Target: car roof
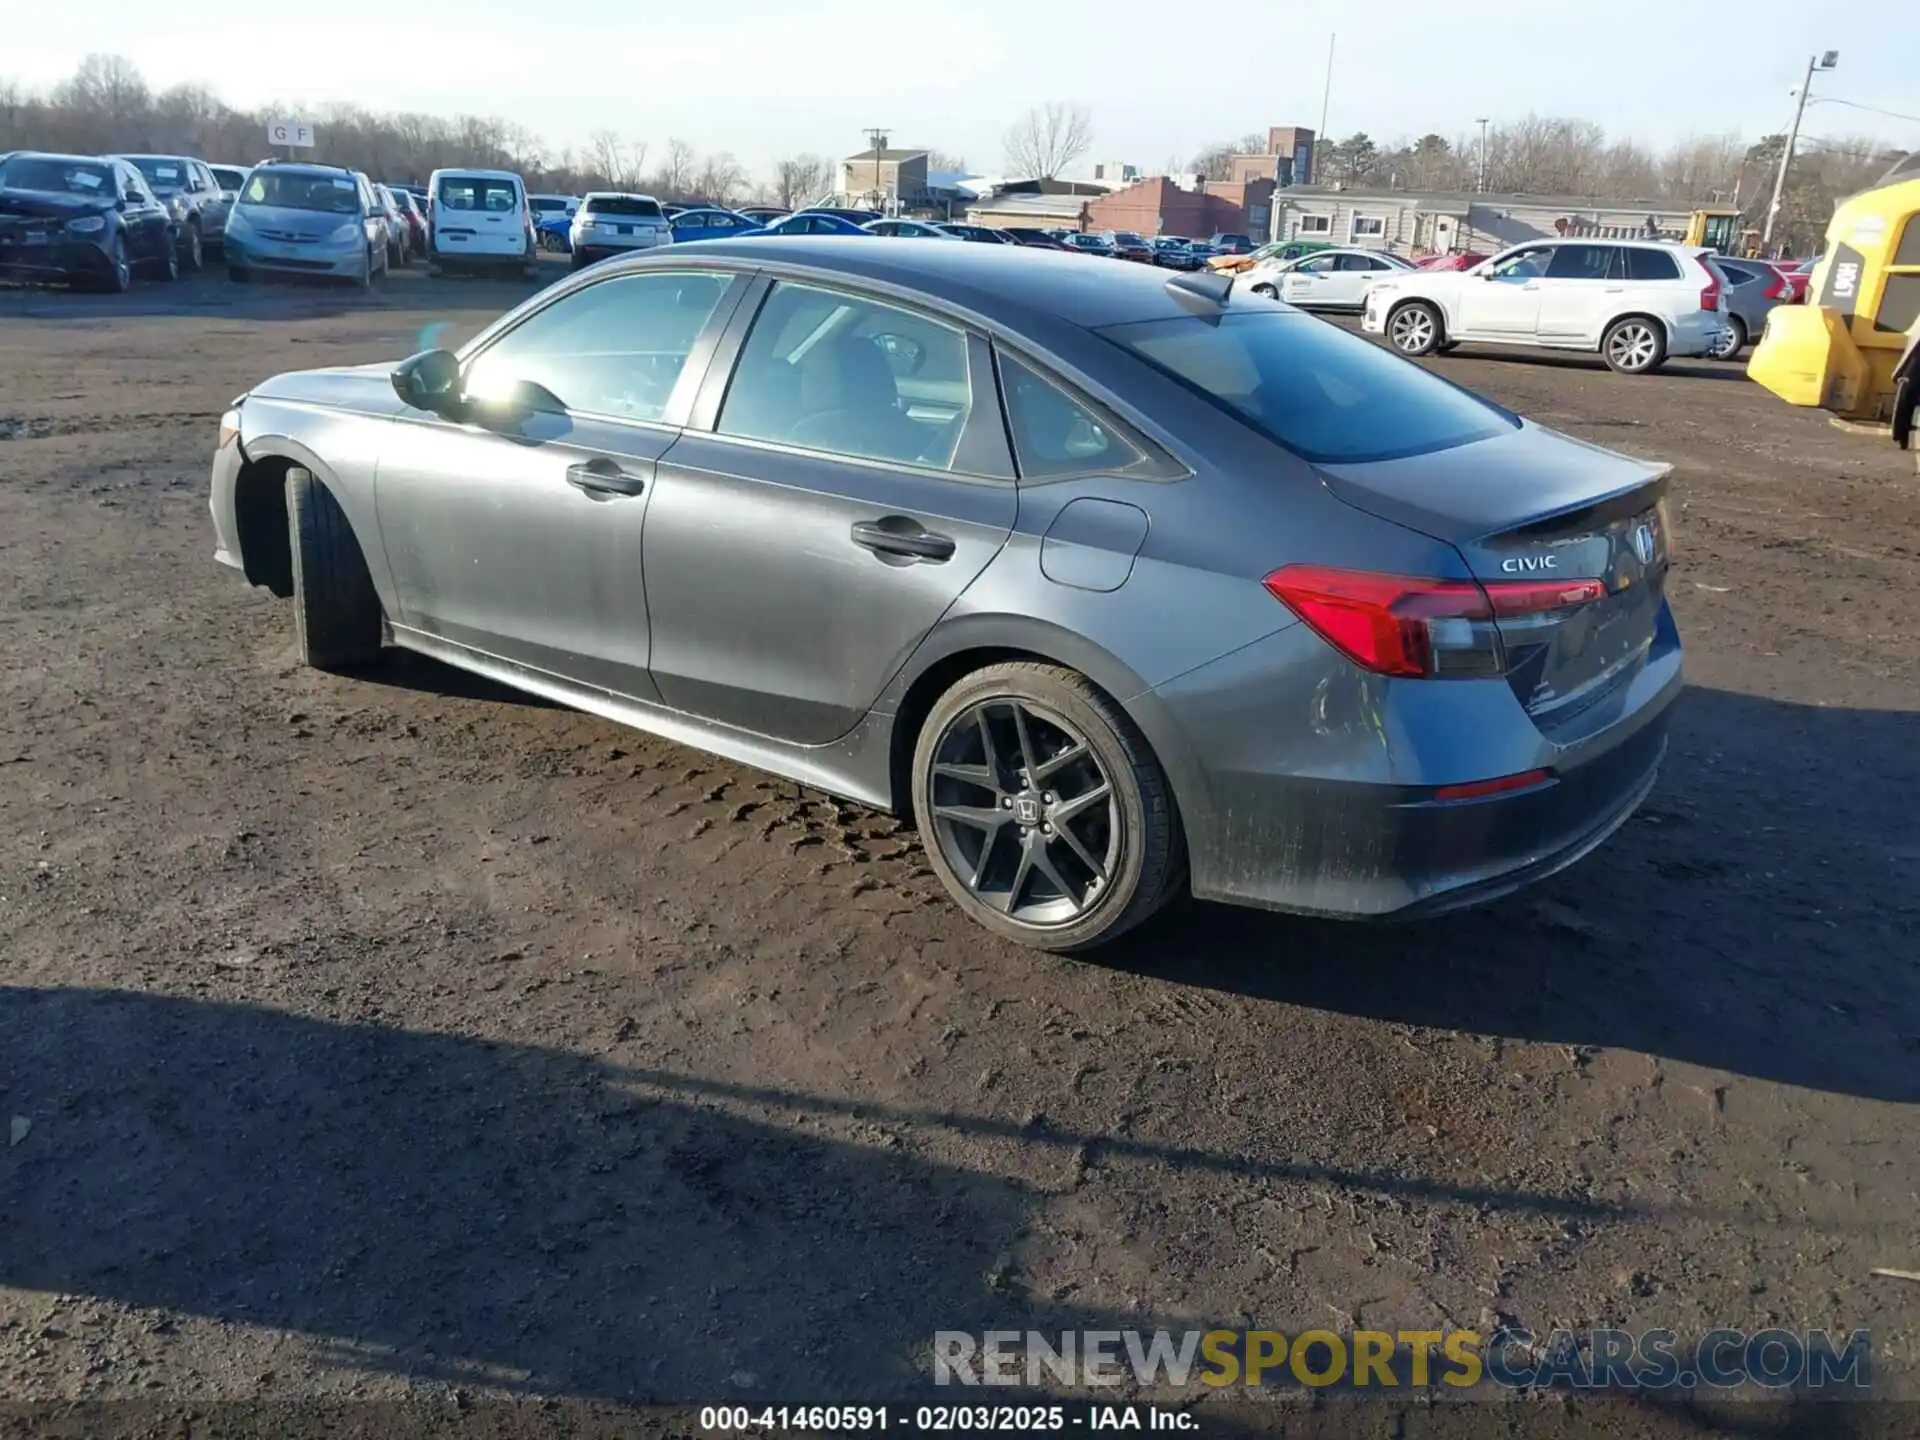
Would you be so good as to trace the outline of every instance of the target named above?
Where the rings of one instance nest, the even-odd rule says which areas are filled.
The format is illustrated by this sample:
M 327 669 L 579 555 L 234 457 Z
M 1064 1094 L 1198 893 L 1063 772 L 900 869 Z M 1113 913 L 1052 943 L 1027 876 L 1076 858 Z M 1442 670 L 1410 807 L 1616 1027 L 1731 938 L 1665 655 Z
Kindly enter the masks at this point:
M 582 200 L 611 199 L 643 200 L 658 204 L 656 197 L 646 192 L 630 192 L 611 190 L 587 191 Z M 546 199 L 568 199 L 572 197 L 555 194 L 539 194 L 529 198 Z
M 446 167 L 433 170 L 429 183 L 443 177 L 451 177 L 485 179 L 496 179 L 510 181 L 524 188 L 524 182 L 519 174 L 507 171 L 467 167 Z
M 869 246 L 865 237 L 759 237 L 702 241 L 700 260 L 746 270 L 763 270 L 800 283 L 867 282 L 925 296 L 1017 330 L 1044 316 L 1085 328 L 1188 315 L 1193 312 L 1175 296 L 1163 271 L 1143 266 L 1090 267 L 1068 255 L 1023 247 L 990 245 L 920 247 Z M 684 256 L 649 251 L 633 258 L 604 263 L 599 272 L 615 267 L 643 270 L 686 263 Z
M 19 150 L 0 155 L 0 160 L 9 160 L 19 158 L 105 165 L 109 160 L 126 158 L 118 156 L 82 155 L 57 152 L 44 152 L 29 150 Z

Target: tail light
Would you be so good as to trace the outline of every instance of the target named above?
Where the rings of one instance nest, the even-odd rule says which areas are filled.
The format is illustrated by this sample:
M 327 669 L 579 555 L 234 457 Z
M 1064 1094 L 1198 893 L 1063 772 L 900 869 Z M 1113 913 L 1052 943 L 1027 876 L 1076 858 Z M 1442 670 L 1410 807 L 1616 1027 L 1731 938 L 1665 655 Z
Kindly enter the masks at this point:
M 1721 284 L 1717 273 L 1709 266 L 1704 266 L 1709 278 L 1707 285 L 1702 288 L 1699 298 L 1699 308 L 1704 311 L 1713 312 L 1720 310 Z
M 1603 598 L 1607 591 L 1600 580 L 1484 582 L 1419 578 L 1294 564 L 1265 576 L 1264 587 L 1332 646 L 1365 669 L 1383 675 L 1413 678 L 1481 678 L 1504 674 L 1507 661 L 1497 621 L 1571 609 Z
M 1791 287 L 1786 278 L 1777 272 L 1773 272 L 1773 278 L 1763 295 L 1764 299 L 1770 301 L 1780 301 L 1787 298 Z

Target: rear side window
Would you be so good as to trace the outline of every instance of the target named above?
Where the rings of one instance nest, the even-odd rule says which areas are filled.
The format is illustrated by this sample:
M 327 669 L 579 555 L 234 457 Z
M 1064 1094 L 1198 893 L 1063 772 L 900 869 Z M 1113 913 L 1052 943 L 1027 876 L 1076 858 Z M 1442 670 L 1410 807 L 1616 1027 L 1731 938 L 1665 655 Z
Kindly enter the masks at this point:
M 476 177 L 451 176 L 442 178 L 437 193 L 438 204 L 449 210 L 501 212 L 516 209 L 519 203 L 516 188 L 510 181 Z
M 1608 276 L 1613 262 L 1615 247 L 1592 245 L 1568 244 L 1555 248 L 1546 273 L 1548 278 L 1564 279 L 1605 280 Z
M 1150 457 L 1145 448 L 1119 433 L 1115 425 L 1019 360 L 999 352 L 997 359 L 1020 476 L 1028 482 L 1100 473 L 1121 473 L 1162 477 L 1180 472 L 1171 462 Z
M 1682 279 L 1677 261 L 1669 252 L 1649 248 L 1629 246 L 1621 250 L 1626 278 L 1635 281 L 1669 281 Z
M 1216 318 L 1189 316 L 1106 327 L 1098 332 L 1310 463 L 1358 463 L 1419 455 L 1481 440 L 1517 427 L 1517 420 L 1454 385 L 1366 341 L 1309 316 L 1279 311 L 1230 313 Z

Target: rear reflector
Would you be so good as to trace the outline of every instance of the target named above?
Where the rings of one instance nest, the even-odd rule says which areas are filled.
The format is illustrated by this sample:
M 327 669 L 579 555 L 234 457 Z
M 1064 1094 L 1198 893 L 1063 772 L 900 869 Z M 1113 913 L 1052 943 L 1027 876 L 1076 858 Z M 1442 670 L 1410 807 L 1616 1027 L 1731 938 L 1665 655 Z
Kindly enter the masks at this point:
M 1263 586 L 1341 653 L 1373 673 L 1409 678 L 1498 676 L 1506 670 L 1506 657 L 1496 620 L 1576 608 L 1606 596 L 1605 584 L 1597 580 L 1486 582 L 1423 578 L 1295 564 L 1266 575 Z
M 1542 768 L 1487 780 L 1438 787 L 1434 792 L 1434 799 L 1445 801 L 1470 799 L 1527 789 L 1544 783 L 1551 778 L 1551 771 Z

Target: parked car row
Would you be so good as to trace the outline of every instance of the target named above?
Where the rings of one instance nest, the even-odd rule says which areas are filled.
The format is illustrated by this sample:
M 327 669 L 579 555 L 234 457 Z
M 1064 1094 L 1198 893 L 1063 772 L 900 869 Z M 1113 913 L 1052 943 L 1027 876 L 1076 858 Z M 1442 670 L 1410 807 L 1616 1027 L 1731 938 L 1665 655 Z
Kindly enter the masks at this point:
M 207 250 L 221 245 L 229 200 L 210 168 L 198 160 L 151 156 L 82 156 L 20 151 L 0 156 L 0 276 L 125 291 L 138 271 L 168 280 L 202 267 Z

